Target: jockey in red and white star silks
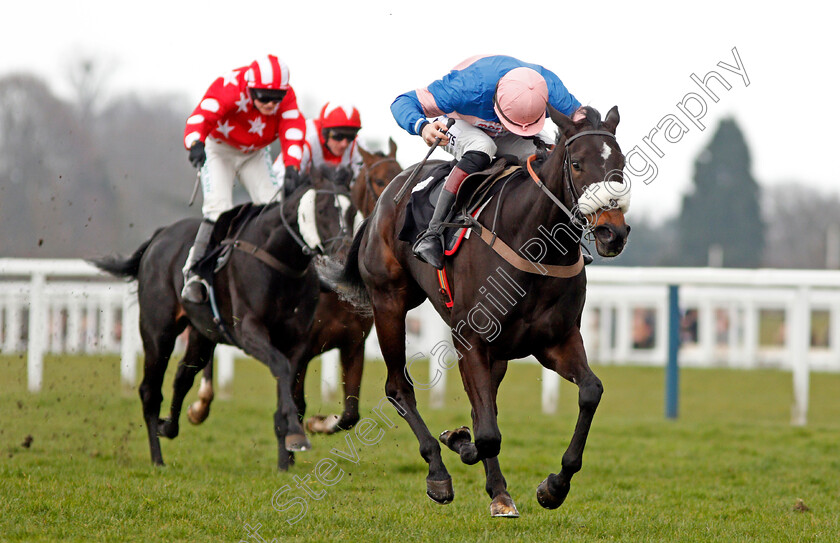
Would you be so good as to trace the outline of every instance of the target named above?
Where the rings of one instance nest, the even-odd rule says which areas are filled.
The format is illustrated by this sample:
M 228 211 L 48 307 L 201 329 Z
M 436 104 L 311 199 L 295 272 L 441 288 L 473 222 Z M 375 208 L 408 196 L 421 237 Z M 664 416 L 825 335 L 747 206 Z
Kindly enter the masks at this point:
M 200 169 L 203 192 L 202 221 L 184 267 L 185 284 L 182 293 L 183 300 L 195 303 L 203 302 L 205 297 L 200 280 L 191 269 L 203 257 L 210 240 L 214 223 L 222 213 L 233 207 L 233 182 L 237 176 L 255 204 L 268 203 L 277 193 L 279 185 L 272 170 L 271 157 L 267 147 L 276 139 L 280 138 L 286 167 L 297 171 L 302 156 L 305 120 L 298 108 L 294 91 L 289 84 L 289 68 L 273 54 L 254 60 L 250 65 L 232 70 L 212 83 L 186 123 L 183 145 L 188 149 L 190 162 Z
M 328 102 L 322 108 L 317 119 L 307 119 L 305 138 L 300 168 L 300 172 L 308 172 L 313 168 L 319 168 L 323 165 L 350 168 L 354 180 L 360 171 L 363 160 L 357 144 L 356 136 L 361 127 L 360 114 L 355 106 Z M 273 168 L 276 175 L 282 178 L 284 167 L 282 156 L 278 156 Z
M 214 81 L 187 121 L 184 136 L 184 143 L 187 150 L 197 141 L 205 142 L 207 158 L 202 170 L 202 178 L 204 202 L 202 210 L 205 217 L 215 221 L 222 212 L 231 209 L 233 180 L 236 174 L 255 203 L 267 203 L 274 194 L 278 185 L 271 169 L 271 158 L 267 146 L 279 137 L 285 166 L 299 167 L 303 152 L 305 120 L 298 108 L 294 90 L 289 84 L 289 68 L 272 54 L 246 66 L 235 69 Z M 253 101 L 251 89 L 266 89 L 286 92 L 281 101 L 265 112 L 261 111 Z

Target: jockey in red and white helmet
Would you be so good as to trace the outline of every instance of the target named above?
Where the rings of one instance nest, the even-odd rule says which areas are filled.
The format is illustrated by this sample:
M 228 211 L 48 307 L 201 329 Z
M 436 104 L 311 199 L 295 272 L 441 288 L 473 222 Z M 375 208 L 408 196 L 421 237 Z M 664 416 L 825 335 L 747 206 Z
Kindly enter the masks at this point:
M 233 207 L 233 182 L 237 176 L 255 204 L 268 203 L 277 193 L 279 183 L 272 169 L 268 146 L 279 137 L 282 147 L 285 167 L 296 175 L 303 153 L 305 119 L 298 108 L 294 90 L 289 84 L 289 70 L 286 64 L 272 54 L 254 60 L 250 65 L 234 69 L 214 81 L 210 86 L 186 122 L 184 144 L 189 151 L 189 161 L 200 170 L 203 190 L 202 222 L 184 267 L 185 285 L 182 294 L 184 300 L 195 303 L 204 302 L 205 294 L 200 280 L 191 269 L 203 257 L 209 243 L 215 221 L 224 212 Z
M 327 102 L 322 108 L 317 119 L 309 119 L 306 123 L 306 131 L 300 168 L 301 172 L 308 172 L 313 167 L 318 168 L 323 165 L 342 166 L 350 169 L 354 178 L 359 174 L 363 160 L 356 141 L 357 134 L 362 127 L 359 110 L 352 105 Z M 280 156 L 274 164 L 275 173 L 280 174 L 283 169 Z M 288 194 L 297 187 L 283 185 Z

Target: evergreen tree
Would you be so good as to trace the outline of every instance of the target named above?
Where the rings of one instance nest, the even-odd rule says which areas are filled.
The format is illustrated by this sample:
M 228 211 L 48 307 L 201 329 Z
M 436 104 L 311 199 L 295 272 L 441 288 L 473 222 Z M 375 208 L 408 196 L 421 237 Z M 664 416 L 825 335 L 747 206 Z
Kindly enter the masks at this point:
M 765 241 L 764 236 L 765 232 L 760 210 L 760 188 L 751 173 L 751 160 L 748 147 L 741 131 L 734 119 L 728 118 L 721 121 L 711 141 L 695 161 L 694 191 L 684 197 L 682 209 L 678 222 L 678 255 L 674 265 L 703 266 L 709 264 L 709 251 L 715 244 L 722 249 L 724 267 L 757 267 L 761 264 Z

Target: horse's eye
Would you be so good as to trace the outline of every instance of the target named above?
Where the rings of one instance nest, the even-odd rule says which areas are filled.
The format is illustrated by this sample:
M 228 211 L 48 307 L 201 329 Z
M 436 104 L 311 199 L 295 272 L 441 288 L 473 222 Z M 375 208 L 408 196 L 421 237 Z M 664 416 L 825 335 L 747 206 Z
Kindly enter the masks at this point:
M 572 168 L 576 171 L 581 171 L 580 161 L 572 161 L 571 164 Z

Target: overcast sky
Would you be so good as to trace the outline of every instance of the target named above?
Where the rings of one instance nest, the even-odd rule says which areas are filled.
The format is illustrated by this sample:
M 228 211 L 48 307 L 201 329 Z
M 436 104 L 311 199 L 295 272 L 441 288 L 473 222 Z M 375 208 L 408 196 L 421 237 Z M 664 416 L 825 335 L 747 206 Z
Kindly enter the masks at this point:
M 840 149 L 837 54 L 840 50 L 836 9 L 826 2 L 799 1 L 781 10 L 762 2 L 524 2 L 491 0 L 441 3 L 359 0 L 348 2 L 286 2 L 156 1 L 135 2 L 46 0 L 8 3 L 3 7 L 4 29 L 0 34 L 0 75 L 23 69 L 43 76 L 58 94 L 66 94 L 67 65 L 86 54 L 112 67 L 109 92 L 180 93 L 196 104 L 214 78 L 263 54 L 276 53 L 290 65 L 291 82 L 310 117 L 325 100 L 354 102 L 362 113 L 364 139 L 382 141 L 392 136 L 399 145 L 398 157 L 405 167 L 421 159 L 426 149 L 421 140 L 402 131 L 390 116 L 389 105 L 398 94 L 427 84 L 445 74 L 453 65 L 474 54 L 507 54 L 548 67 L 558 75 L 581 102 L 605 111 L 618 104 L 621 116 L 617 139 L 626 154 L 638 147 L 656 165 L 656 177 L 648 184 L 634 183 L 632 211 L 661 219 L 676 214 L 693 174 L 693 162 L 722 117 L 734 116 L 744 131 L 753 157 L 753 174 L 763 186 L 796 179 L 830 193 L 840 193 L 840 176 L 832 162 Z M 691 79 L 693 73 L 702 80 L 713 69 L 732 87 L 728 90 L 717 81 L 708 82 L 716 103 Z M 677 104 L 696 114 L 703 106 L 690 93 L 702 99 L 707 111 L 697 126 Z M 673 144 L 651 131 L 664 121 L 671 125 Z M 660 158 L 642 138 L 646 137 L 665 155 Z M 738 69 L 737 49 L 742 75 L 720 66 L 719 62 Z M 637 152 L 635 165 L 641 170 L 643 157 Z M 676 119 L 689 130 L 682 135 Z

